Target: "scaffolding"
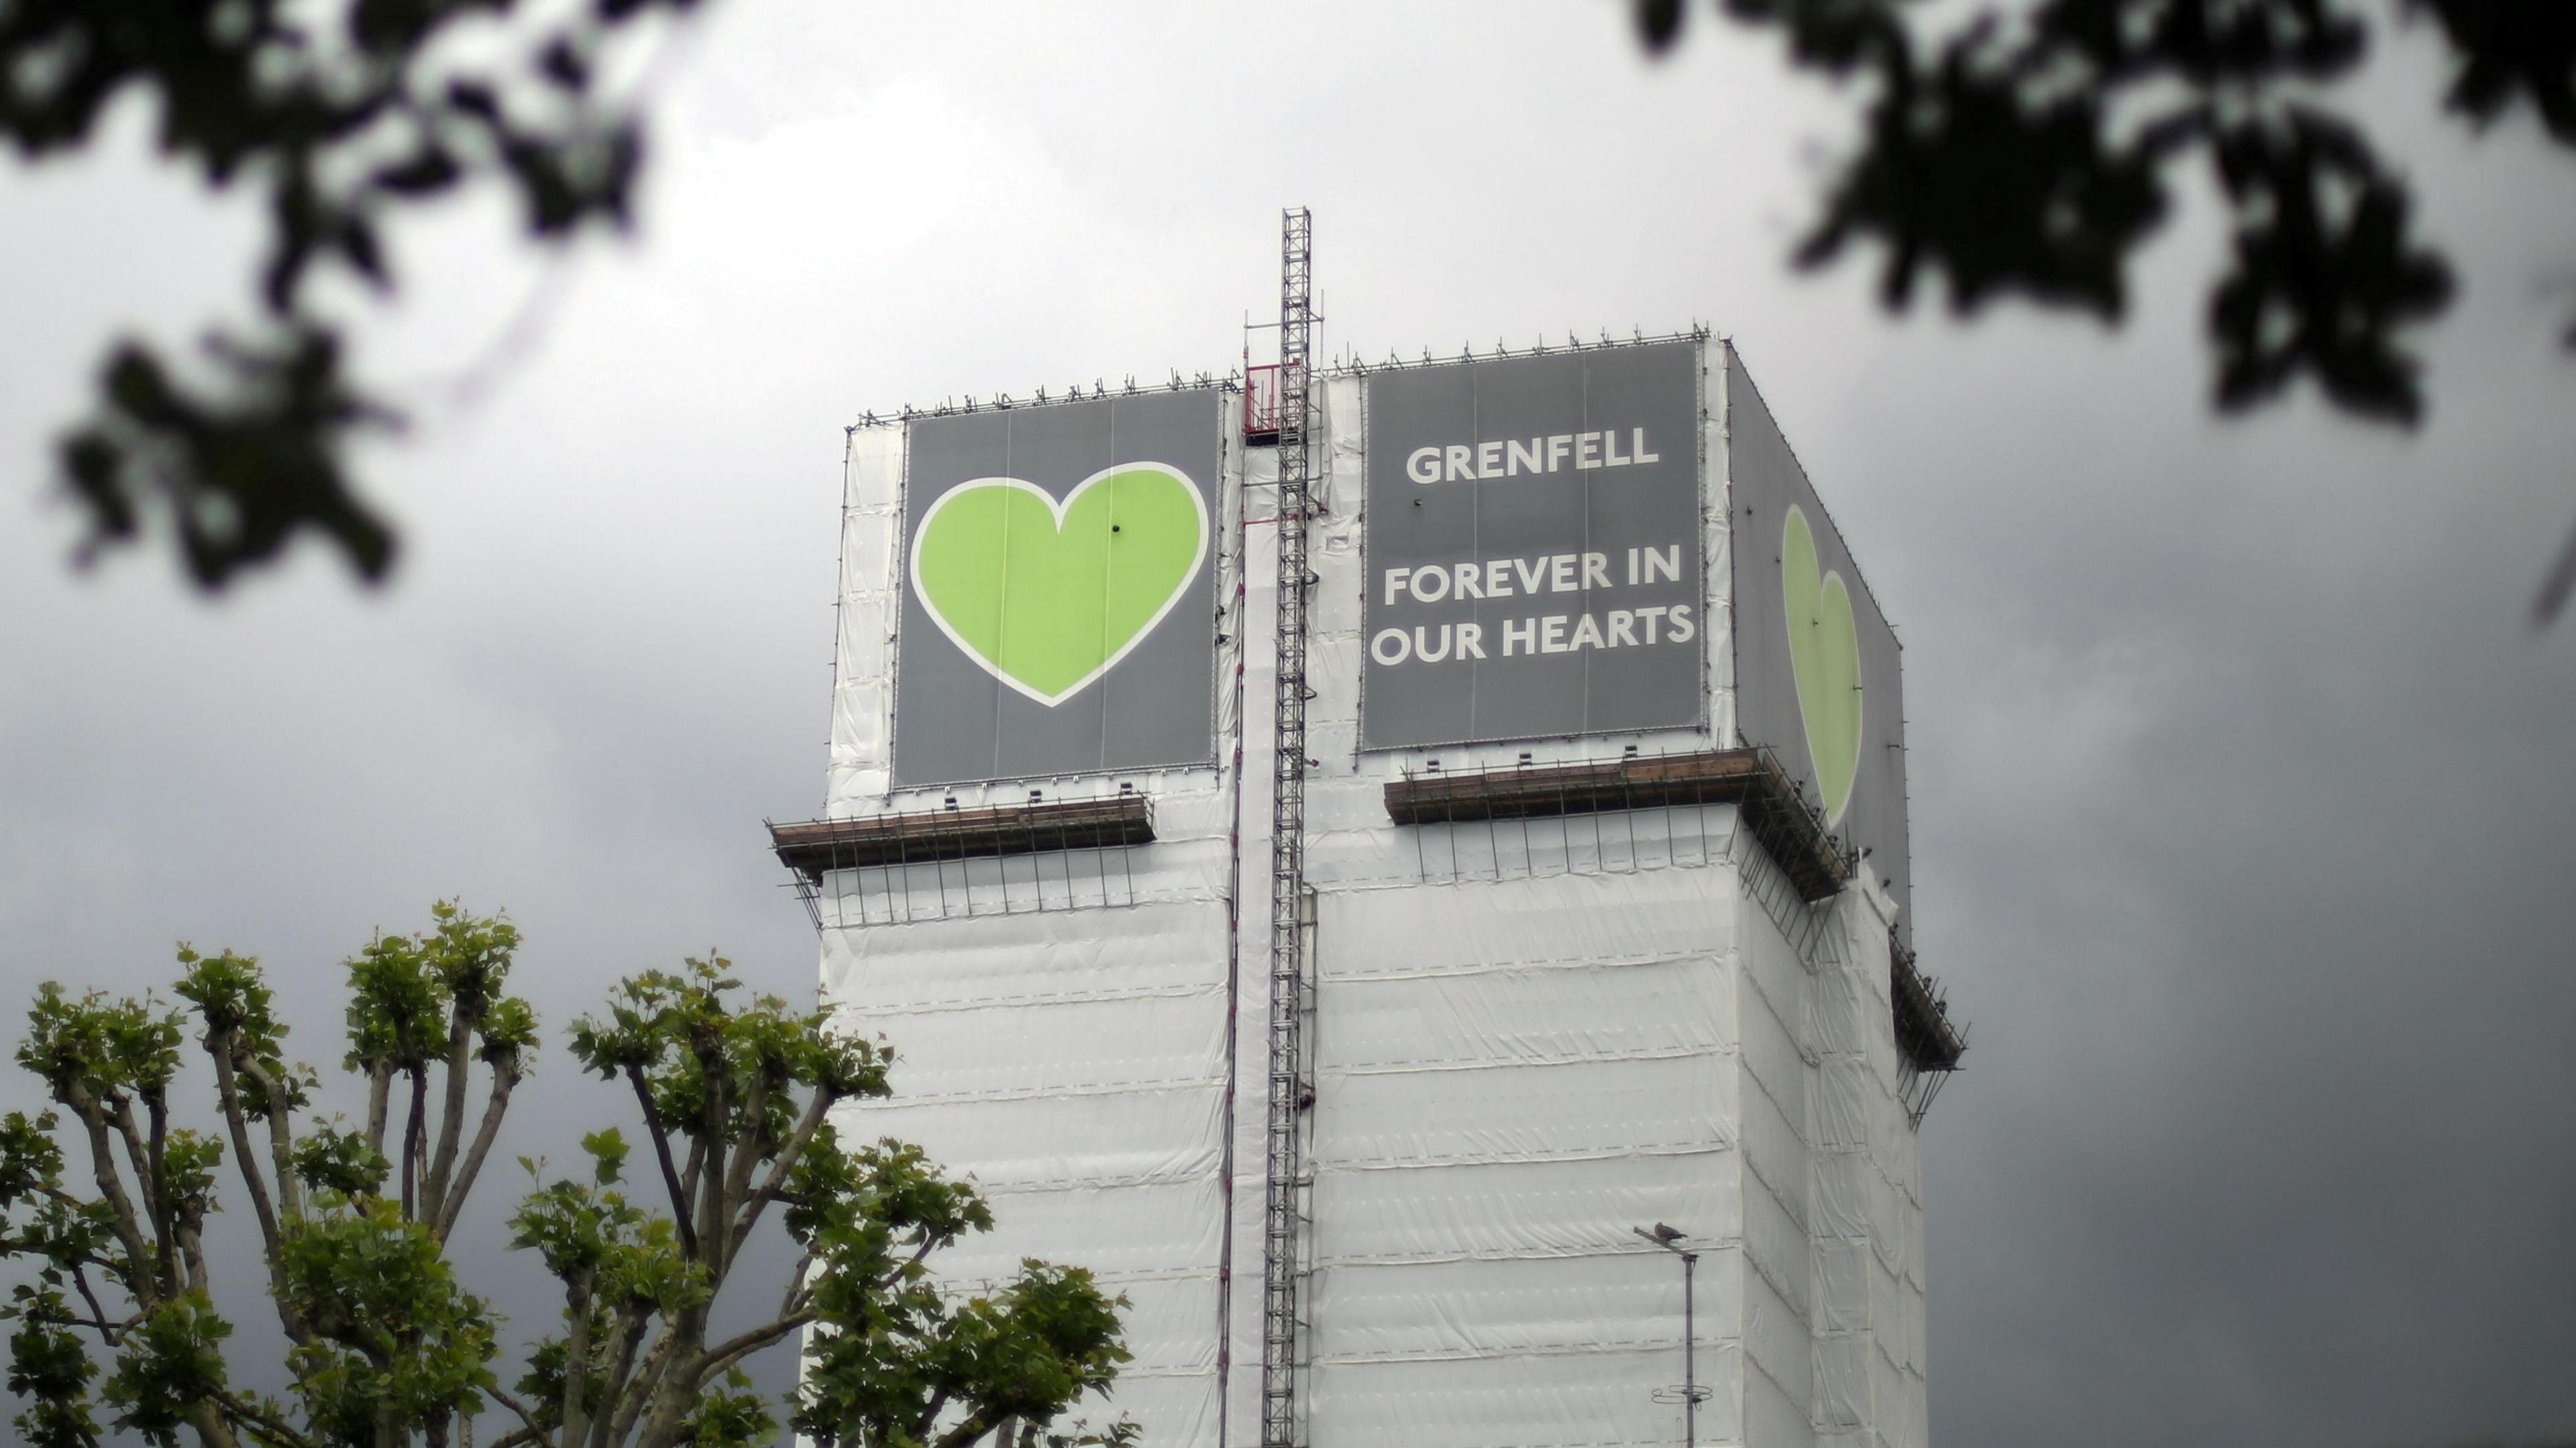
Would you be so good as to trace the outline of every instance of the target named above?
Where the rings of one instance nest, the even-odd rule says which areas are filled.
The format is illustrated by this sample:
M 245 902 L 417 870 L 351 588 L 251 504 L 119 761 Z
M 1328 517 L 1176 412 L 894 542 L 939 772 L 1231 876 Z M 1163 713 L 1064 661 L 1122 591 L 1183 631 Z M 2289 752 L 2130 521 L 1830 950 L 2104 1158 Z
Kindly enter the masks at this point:
M 1959 1067 L 1967 1046 L 1965 1025 L 1952 1023 L 1945 991 L 1937 980 L 1921 971 L 1914 952 L 1891 935 L 1891 994 L 1899 1062 L 1899 1092 L 1912 1122 L 1918 1127 L 1942 1088 Z
M 768 821 L 772 849 L 818 931 L 856 926 L 1135 904 L 1137 895 L 1131 848 L 1155 840 L 1150 804 L 1127 783 L 1115 797 L 1049 802 L 1033 791 L 1027 804 L 961 809 L 953 796 L 943 809 L 780 824 Z
M 1277 592 L 1271 840 L 1272 844 L 1263 1309 L 1262 1448 L 1292 1448 L 1297 1426 L 1295 1391 L 1302 1207 L 1301 1114 L 1312 1098 L 1303 1056 L 1302 1030 L 1307 906 L 1304 860 L 1308 603 L 1312 583 L 1307 544 L 1311 499 L 1309 362 L 1313 326 L 1310 211 L 1303 207 L 1283 211 L 1279 352 L 1273 417 L 1277 463 Z

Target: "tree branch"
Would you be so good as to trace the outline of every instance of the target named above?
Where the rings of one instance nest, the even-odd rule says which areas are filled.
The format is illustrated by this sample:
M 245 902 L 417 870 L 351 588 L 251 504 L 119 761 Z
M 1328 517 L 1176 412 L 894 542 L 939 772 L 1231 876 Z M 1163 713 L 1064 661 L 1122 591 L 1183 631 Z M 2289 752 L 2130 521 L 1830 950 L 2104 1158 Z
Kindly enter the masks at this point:
M 130 1289 L 140 1302 L 153 1300 L 145 1296 L 154 1281 L 150 1273 L 152 1254 L 141 1233 L 141 1221 L 116 1169 L 113 1146 L 105 1113 L 95 1097 L 84 1089 L 74 1085 L 61 1099 L 79 1115 L 89 1131 L 95 1181 L 113 1216 L 113 1228 L 127 1254 Z
M 565 1371 L 558 1413 L 565 1443 L 578 1445 L 587 1426 L 589 1381 L 593 1351 L 590 1339 L 594 1316 L 591 1277 L 586 1269 L 567 1283 L 567 1319 Z M 534 1419 L 522 1410 L 521 1416 L 534 1426 Z
M 180 1289 L 177 1264 L 173 1255 L 172 1224 L 164 1194 L 158 1141 L 148 1142 L 134 1113 L 131 1098 L 121 1093 L 110 1098 L 117 1127 L 132 1162 L 144 1208 L 153 1228 L 152 1247 L 153 1265 L 166 1291 L 175 1295 Z M 155 1104 L 156 1138 L 166 1130 L 166 1104 Z
M 965 1448 L 993 1430 L 998 1421 L 979 1414 L 972 1415 L 935 1440 L 932 1448 Z
M 467 1015 L 463 994 L 457 995 L 452 1008 L 440 1124 L 427 1175 L 423 1217 L 433 1225 L 446 1217 L 446 1201 L 463 1127 L 469 1084 L 473 1022 Z
M 144 1093 L 148 1124 L 147 1147 L 152 1196 L 163 1210 L 175 1213 L 176 1204 L 167 1200 L 168 1188 L 166 1155 L 168 1130 L 168 1105 L 165 1091 L 155 1088 Z
M 65 1326 L 86 1328 L 96 1331 L 107 1346 L 113 1347 L 118 1344 L 120 1334 L 140 1322 L 140 1315 L 131 1316 L 118 1322 L 111 1323 L 99 1318 L 68 1314 L 51 1320 Z
M 228 1031 L 221 1039 L 208 1042 L 208 1054 L 213 1058 L 220 1106 L 234 1150 L 237 1169 L 252 1202 L 262 1238 L 275 1298 L 283 1315 L 288 1299 L 284 1277 L 278 1216 L 251 1146 L 248 1121 L 238 1093 L 239 1080 L 233 1062 L 234 1034 Z
M 768 1205 L 779 1194 L 797 1162 L 825 1122 L 834 1098 L 830 1092 L 818 1090 L 788 1143 L 783 1146 L 758 1191 L 745 1202 L 731 1236 L 731 1251 L 739 1251 Z
M 933 1393 L 927 1408 L 914 1427 L 914 1434 L 916 1438 L 929 1433 L 951 1397 L 950 1391 L 944 1387 Z
M 142 1199 L 143 1211 L 158 1231 L 164 1224 L 158 1189 L 158 1178 L 152 1167 L 152 1154 L 133 1112 L 131 1098 L 116 1093 L 106 1099 L 111 1111 L 110 1118 L 123 1142 L 133 1171 L 137 1178 L 137 1190 Z
M 401 1179 L 401 1203 L 404 1218 L 415 1221 L 420 1220 L 417 1191 L 426 1157 L 426 1113 L 427 1085 L 425 1064 L 407 1068 L 411 1081 L 410 1100 L 406 1118 Z
M 192 1401 L 185 1410 L 185 1419 L 196 1430 L 203 1448 L 239 1448 L 240 1441 L 229 1420 L 222 1404 L 210 1397 Z
M 702 1079 L 707 1081 L 706 1110 L 699 1137 L 708 1147 L 707 1165 L 697 1184 L 697 1237 L 711 1244 L 704 1260 L 710 1274 L 710 1291 L 720 1288 L 722 1280 L 723 1182 L 729 1174 L 728 1152 L 750 1152 L 751 1142 L 728 1143 L 726 1126 L 732 1112 L 731 1079 L 719 1050 L 698 1051 Z M 691 1256 L 698 1255 L 693 1244 Z
M 95 1325 L 108 1346 L 115 1347 L 123 1330 L 139 1319 L 129 1318 L 119 1323 L 109 1323 L 102 1305 L 87 1278 L 85 1267 L 80 1261 L 70 1263 L 70 1271 L 76 1290 L 91 1309 Z
M 704 1135 L 693 1135 L 690 1139 L 689 1153 L 681 1173 L 681 1193 L 686 1200 L 695 1201 L 698 1196 L 702 1172 L 704 1171 L 708 1154 L 708 1145 Z
M 490 1448 L 510 1448 L 513 1444 L 524 1443 L 539 1445 L 543 1448 L 549 1448 L 549 1442 L 532 1411 L 508 1393 L 495 1387 L 484 1389 L 486 1395 L 510 1410 L 521 1419 L 523 1427 L 495 1441 Z
M 294 1176 L 292 1157 L 293 1145 L 284 1082 L 271 1074 L 258 1061 L 245 1058 L 238 1063 L 239 1071 L 260 1086 L 269 1103 L 267 1115 L 271 1160 L 276 1179 L 278 1205 L 283 1222 L 290 1223 L 300 1221 L 303 1215 L 301 1185 Z
M 191 1221 L 178 1228 L 176 1235 L 187 1276 L 185 1285 L 187 1290 L 211 1295 L 211 1283 L 204 1256 L 201 1222 Z
M 384 1138 L 387 1125 L 390 1087 L 393 1071 L 390 1063 L 379 1061 L 369 1066 L 369 1102 L 367 1126 L 367 1139 L 370 1149 L 380 1157 L 384 1155 Z
M 722 1255 L 716 1270 L 727 1271 L 748 1231 L 748 1220 L 736 1221 L 751 1189 L 751 1178 L 759 1163 L 770 1088 L 766 1072 L 756 1068 L 741 1114 L 743 1124 L 742 1139 L 725 1175 L 710 1230 L 716 1237 Z
M 316 1441 L 249 1401 L 218 1388 L 214 1391 L 216 1399 L 224 1411 L 253 1425 L 261 1432 L 278 1442 L 296 1448 L 320 1448 Z
M 660 1117 L 641 1064 L 629 1062 L 625 1070 L 641 1106 L 647 1130 L 653 1141 L 662 1176 L 671 1200 L 676 1226 L 685 1255 L 694 1259 L 697 1254 L 697 1235 L 691 1220 L 689 1205 L 671 1156 L 668 1138 L 661 1124 Z
M 84 1290 L 84 1296 L 89 1298 L 89 1304 L 97 1315 L 88 1317 L 71 1314 L 45 1319 L 67 1326 L 88 1328 L 98 1333 L 106 1345 L 112 1347 L 117 1346 L 122 1334 L 141 1322 L 142 1314 L 138 1313 L 114 1322 L 106 1321 L 103 1312 L 98 1312 L 98 1302 Z
M 630 1309 L 621 1341 L 619 1361 L 611 1394 L 603 1396 L 604 1413 L 593 1429 L 591 1448 L 608 1448 L 626 1442 L 643 1407 L 650 1401 L 660 1380 L 654 1368 L 671 1354 L 673 1339 L 668 1331 L 638 1360 L 635 1353 L 647 1329 L 649 1308 Z
M 815 1260 L 814 1254 L 809 1248 L 801 1256 L 792 1272 L 789 1283 L 778 1310 L 778 1315 L 782 1317 L 795 1310 L 801 1297 L 805 1295 L 806 1278 Z
M 496 1062 L 494 1079 L 482 1120 L 461 1164 L 444 1186 L 437 1220 L 432 1223 L 432 1231 L 443 1243 L 456 1224 L 503 1121 L 519 1073 L 514 1067 Z
M 701 1389 L 708 1380 L 748 1355 L 774 1344 L 792 1332 L 816 1320 L 817 1312 L 809 1310 L 788 1314 L 759 1328 L 753 1329 L 699 1354 L 696 1363 L 688 1374 L 688 1388 L 693 1393 Z

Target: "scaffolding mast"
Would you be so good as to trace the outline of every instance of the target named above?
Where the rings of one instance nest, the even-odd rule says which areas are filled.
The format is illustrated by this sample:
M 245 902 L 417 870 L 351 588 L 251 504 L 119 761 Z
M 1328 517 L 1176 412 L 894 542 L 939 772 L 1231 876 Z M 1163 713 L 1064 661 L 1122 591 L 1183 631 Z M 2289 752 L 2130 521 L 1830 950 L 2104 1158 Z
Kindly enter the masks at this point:
M 1310 210 L 1302 207 L 1283 211 L 1277 424 L 1277 591 L 1274 732 L 1263 1325 L 1263 1448 L 1293 1448 L 1296 1436 L 1295 1371 L 1298 1342 L 1301 1185 L 1300 1115 L 1311 1099 L 1303 1057 L 1305 880 L 1303 788 L 1306 768 L 1307 630 L 1310 585 L 1307 524 L 1311 508 L 1309 360 L 1313 326 Z

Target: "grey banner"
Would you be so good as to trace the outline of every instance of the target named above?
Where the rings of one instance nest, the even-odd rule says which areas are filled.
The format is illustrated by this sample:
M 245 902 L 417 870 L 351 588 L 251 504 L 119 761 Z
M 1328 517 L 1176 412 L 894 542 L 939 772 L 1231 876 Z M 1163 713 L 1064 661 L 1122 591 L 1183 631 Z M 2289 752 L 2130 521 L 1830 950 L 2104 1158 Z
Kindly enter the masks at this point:
M 918 419 L 907 424 L 903 589 L 897 652 L 893 779 L 900 786 L 1071 775 L 1212 762 L 1214 755 L 1214 581 L 1225 394 L 1212 388 Z
M 1681 341 L 1380 372 L 1368 378 L 1362 747 L 1374 749 L 1696 725 L 1704 709 L 1698 343 Z
M 1801 466 L 1731 348 L 1726 360 L 1735 604 L 1736 705 L 1739 730 L 1748 743 L 1771 747 L 1848 844 L 1863 849 L 1900 906 L 1899 931 L 1911 939 L 1910 880 L 1900 645 Z

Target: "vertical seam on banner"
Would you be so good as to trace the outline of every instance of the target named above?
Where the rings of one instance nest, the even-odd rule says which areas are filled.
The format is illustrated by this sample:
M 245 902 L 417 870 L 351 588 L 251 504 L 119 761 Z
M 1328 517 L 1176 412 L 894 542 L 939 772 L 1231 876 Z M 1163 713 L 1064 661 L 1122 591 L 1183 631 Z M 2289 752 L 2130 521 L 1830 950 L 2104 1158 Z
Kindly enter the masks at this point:
M 1099 737 L 1094 759 L 1095 769 L 1106 772 L 1110 755 L 1108 734 L 1111 723 L 1108 701 L 1112 668 L 1104 671 L 1096 681 L 1097 693 L 1092 701 L 1099 723 Z M 1116 596 L 1115 578 L 1117 549 L 1105 546 L 1099 640 L 1102 654 L 1108 653 L 1110 603 Z M 1113 477 L 1123 465 L 1118 439 L 1118 403 L 1114 400 L 1109 403 L 1107 468 Z M 1113 534 L 1119 530 L 1115 491 L 1111 493 L 1110 516 Z M 1137 647 L 1145 646 L 1141 639 Z
M 911 448 L 913 422 L 907 419 L 901 427 L 895 508 L 894 576 L 887 580 L 887 591 L 893 599 L 892 636 L 889 649 L 887 718 L 886 797 L 890 798 L 900 782 L 896 779 L 900 740 L 901 669 L 906 633 L 904 619 L 910 595 L 909 581 L 913 542 L 910 534 L 911 496 Z
M 1001 608 L 996 640 L 997 652 L 1008 654 L 1011 628 L 1010 589 L 1013 529 L 1009 521 L 1012 515 L 1006 511 L 1002 530 L 1001 587 Z M 1002 774 L 1002 740 L 1003 718 L 1008 692 L 997 678 L 992 693 L 989 740 L 990 753 L 983 773 L 989 780 Z M 1001 425 L 1003 449 L 1002 477 L 1016 477 L 1012 419 L 1004 417 Z

